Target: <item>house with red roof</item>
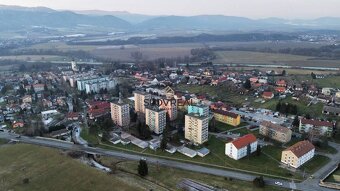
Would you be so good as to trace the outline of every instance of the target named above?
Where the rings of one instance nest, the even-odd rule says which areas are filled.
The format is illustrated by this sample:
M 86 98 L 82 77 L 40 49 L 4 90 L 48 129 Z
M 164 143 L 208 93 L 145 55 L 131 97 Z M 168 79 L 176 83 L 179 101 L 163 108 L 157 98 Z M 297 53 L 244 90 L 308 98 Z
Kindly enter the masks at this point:
M 275 90 L 276 92 L 283 93 L 287 90 L 286 89 L 285 87 L 276 87 Z
M 274 96 L 273 92 L 263 92 L 262 97 L 265 99 L 272 99 Z
M 281 79 L 281 80 L 276 81 L 276 85 L 280 87 L 286 87 L 287 85 L 286 81 Z
M 235 159 L 236 160 L 240 159 L 256 151 L 257 149 L 257 143 L 258 145 L 257 138 L 252 134 L 248 134 L 246 135 L 245 135 L 232 141 L 233 142 L 226 143 L 225 148 L 225 154 L 231 158 Z

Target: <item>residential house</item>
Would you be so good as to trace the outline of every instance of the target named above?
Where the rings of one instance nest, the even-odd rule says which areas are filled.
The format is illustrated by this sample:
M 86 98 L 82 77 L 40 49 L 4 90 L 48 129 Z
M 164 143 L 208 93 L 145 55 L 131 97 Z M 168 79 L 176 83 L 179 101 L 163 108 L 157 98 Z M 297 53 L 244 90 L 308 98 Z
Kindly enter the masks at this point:
M 30 95 L 26 95 L 22 97 L 22 103 L 32 103 L 32 96 Z
M 225 148 L 225 154 L 231 158 L 235 159 L 233 160 L 238 160 L 256 151 L 257 149 L 257 145 L 258 143 L 256 137 L 252 134 L 248 134 L 246 135 L 245 135 L 232 141 L 233 142 L 226 143 Z
M 298 168 L 305 163 L 314 157 L 315 149 L 314 145 L 310 142 L 306 140 L 305 141 L 301 141 L 291 146 L 283 151 L 282 152 L 281 158 L 281 162 L 287 165 L 288 166 L 295 168 Z
M 262 97 L 265 99 L 270 99 L 274 98 L 274 96 L 273 92 L 263 92 Z
M 287 85 L 286 81 L 281 79 L 281 80 L 276 81 L 276 85 L 280 87 L 286 87 Z
M 329 114 L 333 115 L 340 116 L 340 107 L 324 106 L 323 109 L 323 114 L 325 114 L 329 115 Z
M 14 121 L 12 125 L 13 129 L 14 128 L 24 127 L 24 122 L 22 121 Z
M 292 132 L 289 128 L 284 127 L 280 125 L 275 124 L 268 121 L 263 121 L 262 123 L 261 121 L 259 132 L 260 134 L 270 138 L 271 139 L 272 139 L 279 142 L 286 143 L 290 141 L 291 140 Z

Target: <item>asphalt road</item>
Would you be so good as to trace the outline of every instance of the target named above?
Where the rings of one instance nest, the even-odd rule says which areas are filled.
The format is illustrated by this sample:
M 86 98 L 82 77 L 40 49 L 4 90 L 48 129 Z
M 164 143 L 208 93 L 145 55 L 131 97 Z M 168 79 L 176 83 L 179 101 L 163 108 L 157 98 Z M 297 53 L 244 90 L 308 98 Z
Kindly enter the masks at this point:
M 16 139 L 17 135 L 3 132 L 0 132 L 0 138 L 11 140 L 17 140 L 24 143 L 38 145 L 48 147 L 56 148 L 65 150 L 69 150 L 82 151 L 90 153 L 104 155 L 123 159 L 139 161 L 143 157 L 145 157 L 149 163 L 152 163 L 166 166 L 180 169 L 209 174 L 226 177 L 231 177 L 236 179 L 248 181 L 252 181 L 256 177 L 255 175 L 239 172 L 208 167 L 187 163 L 170 160 L 151 157 L 146 157 L 141 155 L 135 154 L 131 154 L 118 151 L 108 150 L 100 148 L 88 147 L 67 142 L 50 139 L 35 137 L 30 137 L 22 136 Z M 332 189 L 329 189 L 318 186 L 318 180 L 307 180 L 301 183 L 293 183 L 288 181 L 277 179 L 269 178 L 265 178 L 266 184 L 270 185 L 274 185 L 278 181 L 284 184 L 281 186 L 290 189 L 294 189 L 310 191 L 317 191 L 322 190 L 327 191 Z M 334 164 L 332 163 L 322 168 L 320 173 L 319 170 L 316 174 L 322 175 L 329 168 Z M 336 158 L 340 158 L 340 154 L 338 154 Z

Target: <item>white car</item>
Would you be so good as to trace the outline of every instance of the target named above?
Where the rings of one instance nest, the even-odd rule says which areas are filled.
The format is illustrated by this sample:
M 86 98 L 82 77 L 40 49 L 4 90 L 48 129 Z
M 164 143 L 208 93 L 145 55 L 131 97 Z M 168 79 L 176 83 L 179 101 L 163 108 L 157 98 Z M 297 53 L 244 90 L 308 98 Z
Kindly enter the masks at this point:
M 283 184 L 280 182 L 275 182 L 275 186 L 276 185 L 282 186 Z

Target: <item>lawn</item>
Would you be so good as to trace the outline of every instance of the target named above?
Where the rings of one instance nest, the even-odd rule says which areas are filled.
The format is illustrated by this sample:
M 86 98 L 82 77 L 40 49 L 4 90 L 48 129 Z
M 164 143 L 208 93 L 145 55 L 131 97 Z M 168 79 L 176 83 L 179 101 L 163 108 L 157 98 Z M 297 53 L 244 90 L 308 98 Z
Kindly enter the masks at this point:
M 4 139 L 0 139 L 0 145 L 2 145 L 8 143 L 8 140 Z
M 305 171 L 307 173 L 313 173 L 319 169 L 330 161 L 330 158 L 329 158 L 325 156 L 319 155 L 315 155 L 312 160 L 309 161 L 302 166 L 301 165 L 300 169 Z
M 240 125 L 235 127 L 218 121 L 216 121 L 216 127 L 220 132 L 232 130 L 234 129 L 248 125 L 248 124 L 244 122 L 240 123 Z
M 113 190 L 111 189 L 127 191 L 140 190 L 140 188 L 135 186 L 129 182 L 125 182 L 118 177 L 112 176 L 97 170 L 86 165 L 77 160 L 71 158 L 60 151 L 52 149 L 36 146 L 21 144 L 17 144 L 0 148 L 0 154 L 1 158 L 0 163 L 0 182 L 0 190 L 26 190 L 43 191 L 47 190 L 51 191 L 68 190 Z M 23 179 L 29 178 L 29 184 L 23 184 Z

